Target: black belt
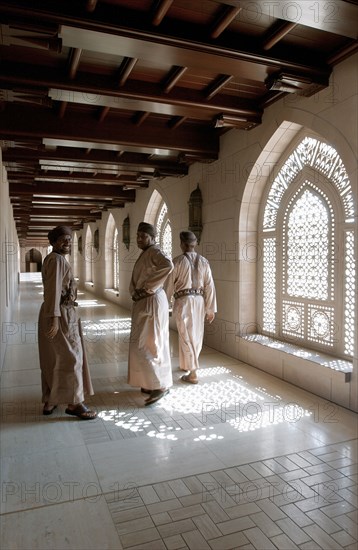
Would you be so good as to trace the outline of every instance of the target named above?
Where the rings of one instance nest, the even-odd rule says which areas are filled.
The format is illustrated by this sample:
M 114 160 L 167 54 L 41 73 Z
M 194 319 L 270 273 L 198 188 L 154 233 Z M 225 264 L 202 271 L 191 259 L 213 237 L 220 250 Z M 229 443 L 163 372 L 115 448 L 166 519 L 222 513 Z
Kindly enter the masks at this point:
M 174 293 L 174 298 L 177 299 L 183 297 L 192 295 L 197 296 L 195 295 L 204 296 L 204 292 L 203 289 L 196 289 L 192 288 L 190 289 L 186 289 L 180 290 Z
M 132 299 L 135 303 L 136 302 L 143 299 L 154 296 L 162 290 L 162 287 L 157 290 L 157 291 L 150 293 L 146 291 L 143 289 L 136 289 L 133 295 L 132 294 Z
M 78 306 L 78 303 L 76 301 L 70 300 L 61 300 L 60 303 L 60 305 L 67 307 L 71 306 L 76 307 Z

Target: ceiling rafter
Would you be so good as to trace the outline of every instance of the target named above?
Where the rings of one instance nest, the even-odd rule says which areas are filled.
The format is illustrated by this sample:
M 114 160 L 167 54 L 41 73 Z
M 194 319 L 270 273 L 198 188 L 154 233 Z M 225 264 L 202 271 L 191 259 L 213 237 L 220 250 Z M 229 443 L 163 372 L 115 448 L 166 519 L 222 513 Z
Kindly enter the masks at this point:
M 87 0 L 86 5 L 86 10 L 91 13 L 95 11 L 97 4 L 98 0 Z
M 79 65 L 82 52 L 82 48 L 71 48 L 69 55 L 68 64 L 69 68 L 68 69 L 68 76 L 71 81 L 75 78 Z M 64 117 L 67 108 L 68 102 L 66 101 L 61 101 L 59 107 L 59 117 L 62 118 Z
M 297 23 L 289 22 L 279 22 L 279 26 L 275 25 L 269 30 L 267 37 L 263 41 L 262 47 L 266 51 L 270 49 L 274 46 L 284 37 L 292 30 L 297 26 Z
M 185 67 L 173 67 L 166 77 L 162 85 L 163 87 L 163 92 L 167 94 L 168 93 L 170 92 L 179 81 L 184 74 L 187 70 L 189 68 Z
M 157 4 L 154 11 L 152 19 L 152 23 L 154 26 L 158 26 L 162 22 L 168 11 L 173 3 L 173 0 L 160 0 L 155 3 Z
M 206 99 L 210 100 L 223 88 L 233 79 L 233 75 L 219 75 L 216 80 L 209 85 L 205 91 L 205 95 Z
M 217 21 L 216 21 L 210 34 L 210 37 L 214 39 L 218 38 L 230 24 L 240 12 L 243 8 L 239 6 L 237 7 L 231 6 L 225 6 L 220 16 Z

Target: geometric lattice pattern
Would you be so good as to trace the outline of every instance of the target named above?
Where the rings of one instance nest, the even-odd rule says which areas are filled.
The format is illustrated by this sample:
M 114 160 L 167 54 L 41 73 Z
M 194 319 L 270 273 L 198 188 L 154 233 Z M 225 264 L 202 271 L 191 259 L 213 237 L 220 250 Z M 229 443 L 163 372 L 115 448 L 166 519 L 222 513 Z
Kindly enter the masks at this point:
M 156 226 L 158 243 L 160 247 L 164 254 L 170 258 L 172 257 L 172 232 L 170 222 L 168 216 L 168 211 L 166 203 L 162 202 L 156 222 Z
M 335 328 L 334 317 L 334 307 L 328 307 L 308 305 L 308 340 L 318 343 L 325 344 L 330 346 L 334 345 Z
M 118 232 L 117 228 L 115 228 L 113 238 L 113 289 L 118 291 L 119 287 L 119 245 Z
M 344 352 L 352 357 L 354 349 L 355 321 L 356 299 L 355 287 L 356 283 L 356 269 L 354 253 L 354 235 L 353 231 L 347 231 L 345 234 L 345 262 L 346 270 L 345 274 L 344 303 Z
M 310 137 L 305 137 L 285 162 L 271 185 L 264 208 L 262 229 L 263 243 L 262 286 L 263 294 L 262 313 L 263 333 L 287 339 L 298 338 L 301 345 L 305 343 L 310 347 L 330 349 L 339 355 L 351 357 L 354 353 L 354 329 L 356 321 L 356 274 L 353 225 L 355 212 L 352 188 L 343 163 L 336 150 L 329 145 Z M 299 185 L 299 177 L 304 167 L 311 167 L 318 178 L 310 177 Z M 340 202 L 341 210 L 332 202 L 334 194 Z M 297 188 L 288 195 L 287 191 L 291 184 Z M 336 249 L 344 261 L 337 262 Z M 277 278 L 280 271 L 283 278 Z M 345 251 L 342 256 L 342 243 Z
M 304 336 L 304 303 L 285 301 L 283 301 L 282 331 L 285 336 L 291 336 L 296 337 L 302 339 Z M 289 341 L 292 342 L 292 338 L 289 338 Z
M 161 241 L 161 245 L 162 249 L 166 256 L 170 257 L 171 259 L 172 253 L 172 233 L 170 224 L 169 220 L 167 220 L 163 229 Z
M 287 268 L 286 293 L 290 296 L 320 300 L 328 300 L 328 293 L 330 272 L 328 263 L 329 259 L 329 216 L 326 206 L 320 197 L 307 189 L 296 201 L 288 217 L 287 230 L 286 256 Z
M 263 248 L 263 331 L 275 334 L 276 322 L 276 238 L 268 238 L 264 239 Z
M 283 196 L 291 183 L 304 166 L 310 166 L 322 174 L 334 184 L 343 204 L 345 221 L 352 222 L 354 217 L 354 200 L 350 182 L 343 163 L 336 150 L 327 144 L 321 142 L 313 138 L 305 137 L 299 145 L 286 161 L 274 181 L 269 192 L 264 213 L 263 227 L 264 231 L 268 229 L 274 229 L 276 225 L 278 211 Z

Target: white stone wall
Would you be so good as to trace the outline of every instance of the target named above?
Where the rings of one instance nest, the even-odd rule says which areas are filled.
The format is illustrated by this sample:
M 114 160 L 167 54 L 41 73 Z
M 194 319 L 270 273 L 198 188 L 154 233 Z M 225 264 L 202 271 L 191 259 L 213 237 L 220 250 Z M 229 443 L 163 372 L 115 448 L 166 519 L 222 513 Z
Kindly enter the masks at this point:
M 7 174 L 2 164 L 1 149 L 0 150 L 0 202 L 1 206 L 0 227 L 0 324 L 1 328 L 0 353 L 0 372 L 1 372 L 5 355 L 7 343 L 13 333 L 14 334 L 19 330 L 12 318 L 12 310 L 15 302 L 18 296 L 19 269 L 19 259 L 20 253 L 15 224 L 13 219 L 12 208 L 9 197 Z

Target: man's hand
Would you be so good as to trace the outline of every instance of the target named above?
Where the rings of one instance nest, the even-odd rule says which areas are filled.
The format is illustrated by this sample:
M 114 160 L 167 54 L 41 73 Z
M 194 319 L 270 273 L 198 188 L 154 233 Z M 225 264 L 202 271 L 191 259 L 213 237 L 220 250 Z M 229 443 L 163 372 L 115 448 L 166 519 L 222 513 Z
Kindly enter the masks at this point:
M 215 313 L 213 312 L 211 312 L 206 314 L 206 321 L 210 324 L 214 321 L 215 317 Z
M 51 340 L 55 337 L 59 329 L 59 319 L 58 317 L 54 317 L 50 319 L 49 327 L 45 334 L 46 334 L 46 337 Z

